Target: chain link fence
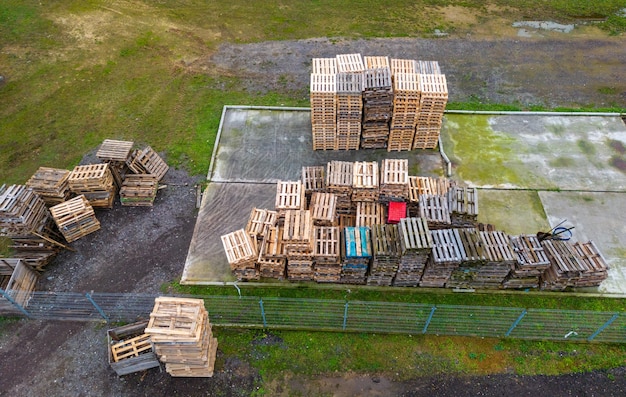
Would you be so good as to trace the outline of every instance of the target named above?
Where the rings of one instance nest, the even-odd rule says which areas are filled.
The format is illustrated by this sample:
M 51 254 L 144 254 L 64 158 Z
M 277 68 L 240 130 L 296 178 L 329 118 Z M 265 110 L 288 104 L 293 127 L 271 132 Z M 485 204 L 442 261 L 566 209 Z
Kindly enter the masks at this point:
M 212 323 L 216 326 L 321 331 L 392 333 L 405 334 L 426 334 L 489 337 L 506 337 L 539 340 L 560 340 L 617 343 L 626 343 L 626 313 L 573 310 L 533 309 L 502 307 L 414 304 L 410 303 L 308 299 L 299 298 L 215 296 L 184 296 L 204 299 Z M 130 322 L 148 318 L 158 295 L 113 293 L 34 292 L 25 305 L 20 305 L 12 299 L 12 291 L 0 291 L 5 304 L 0 306 L 0 313 L 7 315 L 20 315 L 35 319 L 83 321 Z

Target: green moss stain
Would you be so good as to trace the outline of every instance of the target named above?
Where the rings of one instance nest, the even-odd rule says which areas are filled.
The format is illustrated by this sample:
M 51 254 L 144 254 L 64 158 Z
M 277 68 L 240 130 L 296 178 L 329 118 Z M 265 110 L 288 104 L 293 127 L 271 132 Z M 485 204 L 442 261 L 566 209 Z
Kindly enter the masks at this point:
M 479 210 L 478 221 L 482 223 L 486 223 L 494 225 L 498 229 L 512 235 L 525 234 L 534 234 L 541 230 L 549 230 L 550 228 L 542 203 L 537 192 L 531 191 L 515 191 L 493 190 L 486 189 L 484 190 L 479 190 Z
M 596 149 L 594 145 L 588 141 L 584 139 L 578 139 L 577 144 L 582 153 L 583 153 L 588 156 L 594 156 L 596 153 Z
M 559 157 L 550 161 L 550 166 L 557 168 L 573 167 L 575 164 L 575 160 L 571 158 L 567 157 Z

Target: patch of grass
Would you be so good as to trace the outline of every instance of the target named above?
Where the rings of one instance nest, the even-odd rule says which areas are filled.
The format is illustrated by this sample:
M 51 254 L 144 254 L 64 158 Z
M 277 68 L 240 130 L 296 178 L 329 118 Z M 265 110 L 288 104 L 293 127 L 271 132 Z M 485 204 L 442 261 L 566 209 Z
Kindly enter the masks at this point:
M 614 95 L 619 93 L 619 91 L 618 89 L 614 87 L 609 87 L 606 86 L 598 88 L 598 92 L 602 94 L 609 95 Z

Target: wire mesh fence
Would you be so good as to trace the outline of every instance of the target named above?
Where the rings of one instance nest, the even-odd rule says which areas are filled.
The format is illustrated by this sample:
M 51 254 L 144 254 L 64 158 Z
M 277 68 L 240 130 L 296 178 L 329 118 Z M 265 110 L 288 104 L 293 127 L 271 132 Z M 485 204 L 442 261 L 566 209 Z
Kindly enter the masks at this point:
M 533 309 L 502 307 L 417 304 L 389 302 L 332 300 L 276 297 L 186 296 L 204 300 L 214 326 L 323 331 L 450 335 L 488 337 L 506 337 L 539 340 L 558 340 L 618 343 L 626 343 L 626 313 L 573 310 Z M 129 322 L 149 318 L 157 294 L 46 292 L 34 292 L 25 305 L 20 305 L 11 299 L 12 292 L 0 290 L 0 315 L 22 315 L 34 319 L 83 321 Z

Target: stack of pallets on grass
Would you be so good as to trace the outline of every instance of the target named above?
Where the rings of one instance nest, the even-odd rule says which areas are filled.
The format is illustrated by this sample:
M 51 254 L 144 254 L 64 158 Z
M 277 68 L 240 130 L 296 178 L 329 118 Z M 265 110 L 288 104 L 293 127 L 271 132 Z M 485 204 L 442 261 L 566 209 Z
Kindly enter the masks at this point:
M 360 145 L 363 107 L 362 96 L 364 72 L 365 68 L 362 58 L 360 54 L 337 54 L 336 94 L 337 114 L 337 124 L 335 150 L 358 150 Z
M 258 280 L 260 277 L 260 272 L 256 262 L 258 257 L 255 245 L 250 237 L 243 228 L 220 237 L 227 257 L 228 262 L 233 273 L 238 280 Z
M 412 149 L 419 110 L 420 101 L 419 80 L 419 76 L 415 71 L 413 60 L 407 60 L 391 59 L 392 66 L 391 67 L 393 79 L 393 114 L 390 125 L 390 131 L 387 149 L 390 151 L 408 151 Z
M 202 299 L 159 297 L 155 299 L 155 304 L 145 331 L 151 338 L 155 350 L 160 360 L 165 363 L 166 371 L 173 377 L 213 377 L 218 341 L 213 336 L 210 321 Z
M 302 168 L 301 179 L 307 201 L 307 203 L 310 203 L 312 193 L 317 192 L 326 192 L 325 166 L 303 166 Z
M 100 224 L 96 217 L 92 206 L 83 194 L 74 198 L 52 207 L 50 209 L 51 214 L 59 230 L 65 238 L 67 242 L 72 242 L 100 229 Z
M 419 106 L 419 110 L 412 149 L 433 149 L 437 147 L 444 113 L 448 98 L 448 92 L 446 78 L 444 74 L 419 74 L 419 89 L 420 93 Z
M 284 218 L 284 225 L 282 238 L 286 254 L 287 262 L 287 276 L 289 280 L 296 281 L 308 281 L 313 280 L 314 275 L 313 264 L 313 223 L 310 210 L 286 210 Z
M 16 258 L 7 259 L 5 258 L 0 258 L 0 289 L 2 289 L 8 294 L 10 298 L 21 306 L 25 307 L 36 288 L 39 274 L 21 260 Z M 14 306 L 4 297 L 0 295 L 0 314 L 6 313 L 7 314 L 13 313 Z
M 108 330 L 107 335 L 109 346 L 108 352 L 109 364 L 114 371 L 120 376 L 161 366 L 155 353 L 150 335 L 144 332 L 148 324 L 147 320 L 114 328 Z
M 449 179 L 441 177 L 437 178 L 416 176 L 409 176 L 409 188 L 408 211 L 411 216 L 419 216 L 419 197 L 422 195 L 436 195 L 447 196 L 450 187 L 452 183 Z
M 314 228 L 314 248 L 313 252 L 314 268 L 314 280 L 319 283 L 334 283 L 340 281 L 341 269 L 341 265 L 340 244 L 341 240 L 339 227 L 333 226 L 320 226 Z
M 71 194 L 68 182 L 70 172 L 69 170 L 44 167 L 39 167 L 39 168 L 26 183 L 26 186 L 30 188 L 41 197 L 47 206 L 53 206 L 69 199 Z
M 314 58 L 312 63 L 313 69 L 310 78 L 310 95 L 312 138 L 313 150 L 334 150 L 336 143 L 337 115 L 336 62 L 336 58 Z
M 476 188 L 454 186 L 450 188 L 447 194 L 448 204 L 448 208 L 450 212 L 450 219 L 452 227 L 461 228 L 476 227 L 478 214 L 478 193 Z
M 378 224 L 371 227 L 372 253 L 373 257 L 369 274 L 367 281 L 367 285 L 391 286 L 400 264 L 401 251 L 400 238 L 398 229 L 398 225 Z
M 357 202 L 356 219 L 356 227 L 371 227 L 377 224 L 384 224 L 386 219 L 386 208 L 384 204 L 373 202 Z
M 487 259 L 485 264 L 479 270 L 474 281 L 474 285 L 478 288 L 497 289 L 502 287 L 504 281 L 516 263 L 516 260 L 510 242 L 509 236 L 503 231 L 479 231 Z
M 120 189 L 122 188 L 122 183 L 128 171 L 127 161 L 129 160 L 134 142 L 130 141 L 124 141 L 108 139 L 105 139 L 97 151 L 96 155 L 101 161 L 109 164 L 109 168 L 115 181 L 116 186 Z
M 572 245 L 568 241 L 552 240 L 547 239 L 540 242 L 543 247 L 550 262 L 550 267 L 541 275 L 541 288 L 558 291 L 564 290 L 568 287 L 576 286 L 580 280 L 583 273 L 587 268 L 583 263 L 581 258 Z
M 378 164 L 376 161 L 370 162 L 364 162 L 356 161 L 353 166 L 352 201 L 357 202 L 377 202 L 379 197 L 379 173 Z
M 503 284 L 503 288 L 539 288 L 539 277 L 550 267 L 550 263 L 543 247 L 538 239 L 535 235 L 520 235 L 518 236 L 510 236 L 510 241 L 516 260 L 515 265 L 507 278 Z
M 260 273 L 260 277 L 280 279 L 281 280 L 285 278 L 286 264 L 286 254 L 282 238 L 282 227 L 276 226 L 270 226 L 267 230 L 260 246 L 257 262 Z
M 450 212 L 448 206 L 448 201 L 446 196 L 438 195 L 419 195 L 419 215 L 427 220 L 430 229 L 443 229 L 451 227 L 451 223 Z
M 337 202 L 336 209 L 338 214 L 349 214 L 354 213 L 351 197 L 352 193 L 353 172 L 354 162 L 336 161 L 331 161 L 327 163 L 326 182 L 326 187 L 329 192 L 335 194 L 337 197 Z
M 389 122 L 393 113 L 393 93 L 391 71 L 389 63 L 389 58 L 385 56 L 364 56 L 365 65 L 363 94 L 363 118 L 361 142 L 361 148 L 366 149 L 373 149 L 386 148 L 389 134 Z
M 336 210 L 337 204 L 337 196 L 332 193 L 314 192 L 311 197 L 311 201 L 309 207 L 314 226 L 335 226 L 337 223 L 337 214 Z
M 119 194 L 120 196 L 120 201 L 122 206 L 152 206 L 156 197 L 158 189 L 158 180 L 153 174 L 129 174 L 124 177 Z
M 476 281 L 479 274 L 486 263 L 487 257 L 479 231 L 475 228 L 461 228 L 455 229 L 458 233 L 462 247 L 461 251 L 463 255 L 459 267 L 453 270 L 445 287 L 452 288 L 471 288 L 480 287 L 481 283 Z
M 409 196 L 409 186 L 408 163 L 408 159 L 383 159 L 381 165 L 380 190 L 379 200 L 382 202 L 397 201 L 406 201 Z
M 342 260 L 341 273 L 339 282 L 346 284 L 365 284 L 368 271 L 372 255 L 372 249 L 370 231 L 369 227 L 347 227 L 343 229 L 342 244 L 341 243 L 342 252 Z
M 149 146 L 141 150 L 136 150 L 132 151 L 126 162 L 129 169 L 136 174 L 151 174 L 156 177 L 159 182 L 165 175 L 169 169 L 169 167 L 161 157 Z
M 69 177 L 68 181 L 70 189 L 75 195 L 84 195 L 92 207 L 97 208 L 112 208 L 117 190 L 115 186 L 113 177 L 108 164 L 102 164 L 80 165 L 74 168 Z
M 574 287 L 592 287 L 600 285 L 605 280 L 608 278 L 608 265 L 593 241 L 589 241 L 585 243 L 577 242 L 573 244 L 574 249 L 580 257 L 582 262 L 586 269 L 582 273 L 580 278 Z
M 306 205 L 305 189 L 304 188 L 301 181 L 278 181 L 277 186 L 275 204 L 275 209 L 278 214 L 278 222 L 282 223 L 286 211 L 291 210 L 296 210 L 305 209 Z
M 461 262 L 465 256 L 463 245 L 461 241 L 458 229 L 442 229 L 440 230 L 431 230 L 433 245 L 432 251 L 420 281 L 420 287 L 444 287 L 450 278 L 453 271 L 459 267 Z

